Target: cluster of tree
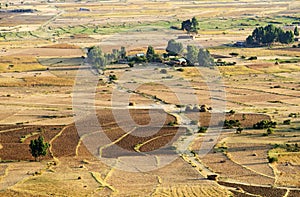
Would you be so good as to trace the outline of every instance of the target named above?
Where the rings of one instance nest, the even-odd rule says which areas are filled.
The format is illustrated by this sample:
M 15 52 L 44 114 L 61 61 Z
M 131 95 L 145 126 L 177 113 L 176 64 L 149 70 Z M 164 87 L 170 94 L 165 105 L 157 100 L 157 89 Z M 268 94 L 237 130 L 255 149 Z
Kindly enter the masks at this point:
M 231 129 L 235 127 L 240 127 L 240 123 L 239 120 L 225 120 L 223 124 L 223 127 L 226 129 Z
M 181 30 L 185 30 L 189 33 L 191 32 L 198 33 L 199 28 L 199 24 L 198 20 L 194 17 L 190 20 L 191 19 L 186 20 L 181 23 Z
M 293 42 L 294 42 L 294 35 L 293 31 L 285 31 L 282 29 L 271 24 L 264 27 L 257 27 L 252 33 L 252 35 L 249 35 L 246 40 L 246 43 L 249 45 L 269 45 L 275 42 L 279 42 L 285 44 L 289 44 Z
M 164 54 L 164 58 L 155 52 L 154 48 L 152 46 L 148 46 L 146 54 L 141 53 L 134 56 L 126 56 L 126 51 L 125 47 L 121 47 L 121 50 L 113 49 L 111 53 L 104 53 L 99 46 L 94 46 L 88 49 L 87 56 L 87 62 L 95 67 L 99 69 L 104 68 L 107 64 L 116 63 L 126 62 L 132 67 L 135 63 L 152 62 L 162 62 L 163 60 L 169 60 L 169 56 L 177 56 L 184 55 L 184 48 L 182 43 L 177 42 L 173 39 L 169 40 L 166 50 L 168 52 Z M 209 51 L 192 45 L 188 45 L 186 49 L 186 55 L 184 61 L 186 61 L 186 64 L 190 66 L 198 65 L 201 66 L 211 66 L 215 65 L 214 60 L 210 54 Z
M 126 58 L 126 51 L 125 47 L 121 47 L 120 50 L 116 49 L 114 49 L 113 48 L 112 53 L 104 53 L 99 46 L 94 46 L 88 49 L 87 58 L 88 63 L 89 63 L 97 68 L 104 68 L 107 64 L 114 63 Z
M 208 50 L 205 50 L 201 48 L 200 49 L 197 47 L 193 45 L 188 45 L 186 50 L 187 50 L 186 56 L 187 64 L 191 66 L 193 66 L 197 64 L 199 64 L 199 66 L 213 66 L 214 64 L 214 60 L 210 54 Z M 168 55 L 177 55 L 175 56 L 182 54 L 184 50 L 182 43 L 179 43 L 172 39 L 170 40 L 169 41 L 166 50 L 168 53 Z
M 159 54 L 157 54 L 152 46 L 148 46 L 146 54 L 146 58 L 148 62 L 162 62 L 162 61 Z
M 275 128 L 277 124 L 278 123 L 268 120 L 263 120 L 259 122 L 258 122 L 255 124 L 253 126 L 254 129 L 262 129 Z
M 162 59 L 160 55 L 156 53 L 154 47 L 150 46 L 148 46 L 147 50 L 146 55 L 142 54 L 139 54 L 135 56 L 131 57 L 127 57 L 127 59 L 129 62 L 129 66 L 132 67 L 135 63 L 152 62 L 162 62 Z
M 187 52 L 186 56 L 188 63 L 188 65 L 192 66 L 197 64 L 197 62 L 199 66 L 213 66 L 214 64 L 214 60 L 211 55 L 209 51 L 202 48 L 200 48 L 200 49 L 195 46 L 191 45 L 188 45 L 187 48 Z

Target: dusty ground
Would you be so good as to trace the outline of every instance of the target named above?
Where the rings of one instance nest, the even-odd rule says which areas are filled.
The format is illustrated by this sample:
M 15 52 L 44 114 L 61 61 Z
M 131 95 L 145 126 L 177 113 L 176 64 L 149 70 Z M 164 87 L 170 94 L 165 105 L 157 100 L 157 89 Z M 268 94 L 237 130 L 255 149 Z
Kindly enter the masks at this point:
M 206 1 L 163 1 L 131 0 L 124 2 L 115 1 L 71 3 L 42 3 L 27 0 L 22 6 L 18 0 L 2 10 L 22 8 L 35 8 L 38 12 L 28 13 L 0 13 L 0 99 L 0 196 L 174 196 L 244 196 L 248 193 L 271 197 L 274 193 L 279 196 L 299 196 L 299 152 L 288 152 L 284 150 L 274 153 L 278 158 L 277 162 L 270 164 L 267 159 L 275 144 L 295 144 L 300 142 L 299 127 L 300 117 L 288 117 L 292 113 L 300 113 L 299 63 L 282 63 L 275 65 L 275 59 L 286 60 L 299 58 L 299 50 L 291 47 L 277 46 L 273 48 L 237 48 L 225 46 L 245 39 L 257 24 L 263 25 L 278 20 L 284 25 L 299 20 L 299 1 L 288 1 L 264 2 L 253 0 L 246 3 L 235 1 L 210 2 Z M 105 52 L 125 46 L 129 54 L 144 51 L 150 44 L 163 53 L 168 41 L 173 38 L 185 45 L 192 44 L 209 48 L 212 54 L 228 62 L 237 62 L 236 66 L 219 67 L 217 77 L 223 82 L 215 89 L 210 89 L 205 72 L 193 67 L 184 67 L 183 71 L 160 65 L 137 66 L 133 68 L 110 66 L 103 75 L 94 77 L 89 70 L 77 71 L 83 61 L 84 47 L 100 45 Z M 183 113 L 185 109 L 177 106 L 192 104 L 212 106 L 214 112 L 219 113 L 218 106 L 224 104 L 221 100 L 213 99 L 217 93 L 226 97 L 224 109 L 237 111 L 234 115 L 227 114 L 226 119 L 239 120 L 245 128 L 241 134 L 236 134 L 236 129 L 222 130 L 215 146 L 199 160 L 198 153 L 202 144 L 213 139 L 220 131 L 212 130 L 206 134 L 194 133 L 182 127 L 190 127 L 190 123 L 182 122 L 183 125 L 176 125 L 176 118 L 185 115 L 192 120 L 199 120 L 201 126 L 207 126 L 212 113 Z M 27 145 L 41 133 L 51 145 L 49 153 L 41 162 L 33 162 Z M 180 22 L 194 16 L 200 19 L 200 29 L 194 40 L 180 38 L 187 33 L 170 27 L 180 27 Z M 75 83 L 84 83 L 95 77 L 95 95 L 83 95 L 80 107 L 73 103 Z M 195 137 L 188 150 L 166 164 L 164 159 L 177 147 L 173 141 L 183 142 L 190 136 Z M 77 132 L 74 121 L 79 116 L 74 108 L 84 109 L 85 113 L 96 111 L 102 131 L 89 114 L 83 119 L 84 133 Z M 264 119 L 271 119 L 279 124 L 272 134 L 263 136 L 267 131 L 251 129 L 252 124 Z M 139 163 L 138 157 L 165 145 L 171 146 L 146 163 Z M 218 174 L 223 183 L 206 180 L 205 172 Z M 94 157 L 91 152 L 107 159 L 116 158 L 110 165 Z M 118 79 L 113 83 L 106 83 L 109 74 L 115 74 Z M 163 108 L 174 112 L 178 116 L 166 115 Z M 111 143 L 103 145 L 102 136 L 107 136 Z M 150 169 L 153 165 L 160 168 L 145 173 L 142 169 Z M 121 170 L 122 163 L 134 172 Z M 286 119 L 291 119 L 291 125 L 281 124 Z M 259 60 L 246 60 L 252 56 L 257 56 Z M 133 125 L 128 123 L 129 117 L 135 120 Z M 84 90 L 93 89 L 88 83 Z M 152 119 L 156 126 L 148 126 Z M 230 56 L 232 52 L 238 53 L 237 57 Z M 270 185 L 283 188 L 269 189 Z M 78 11 L 86 7 L 91 11 Z M 161 73 L 161 69 L 166 69 L 167 73 Z M 117 147 L 122 147 L 125 151 L 120 151 Z M 86 141 L 94 142 L 89 146 Z

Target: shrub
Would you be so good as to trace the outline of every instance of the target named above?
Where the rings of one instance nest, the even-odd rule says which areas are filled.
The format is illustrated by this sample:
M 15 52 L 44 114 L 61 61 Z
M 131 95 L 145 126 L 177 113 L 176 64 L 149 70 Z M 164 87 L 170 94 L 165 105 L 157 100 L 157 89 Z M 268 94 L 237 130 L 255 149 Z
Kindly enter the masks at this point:
M 225 127 L 223 128 L 230 129 L 234 127 L 239 127 L 240 125 L 240 124 L 239 120 L 225 120 L 223 126 Z
M 252 56 L 247 59 L 249 60 L 257 60 L 257 57 L 256 56 Z
M 129 67 L 134 67 L 135 62 L 133 61 L 132 61 L 128 63 Z
M 236 130 L 236 133 L 239 134 L 243 131 L 243 128 L 242 127 L 238 127 Z
M 168 126 L 174 126 L 176 123 L 176 121 L 172 121 L 168 123 Z
M 238 53 L 232 52 L 233 53 L 230 53 L 228 54 L 235 57 L 239 55 Z
M 297 113 L 290 113 L 288 117 L 297 118 L 298 114 L 297 116 Z
M 208 128 L 206 127 L 202 127 L 204 126 L 198 128 L 198 133 L 206 133 L 206 132 Z
M 230 114 L 232 115 L 236 113 L 235 112 L 234 110 L 230 110 L 229 113 Z
M 278 123 L 268 120 L 263 120 L 259 122 L 258 122 L 255 124 L 253 126 L 254 129 L 260 129 L 275 128 L 277 124 Z
M 193 120 L 189 123 L 192 125 L 197 125 L 198 123 L 198 121 L 197 120 Z
M 116 75 L 109 75 L 109 81 L 117 80 L 117 79 Z
M 289 119 L 285 120 L 283 122 L 284 125 L 290 125 L 291 124 L 291 120 Z
M 273 163 L 278 161 L 278 158 L 276 157 L 272 157 L 268 156 L 268 161 L 269 163 Z
M 162 69 L 161 68 L 160 73 L 164 74 L 167 74 L 167 70 L 165 69 Z
M 268 136 L 269 135 L 274 133 L 274 130 L 272 128 L 268 128 L 267 131 Z

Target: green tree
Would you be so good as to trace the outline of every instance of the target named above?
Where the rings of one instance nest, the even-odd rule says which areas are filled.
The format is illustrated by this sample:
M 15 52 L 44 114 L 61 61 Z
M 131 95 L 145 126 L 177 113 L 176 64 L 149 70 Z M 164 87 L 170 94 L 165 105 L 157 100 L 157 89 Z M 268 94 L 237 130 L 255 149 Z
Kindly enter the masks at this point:
M 197 49 L 198 48 L 192 45 L 188 45 L 187 48 L 187 55 L 186 57 L 189 65 L 195 65 L 195 64 L 198 60 L 198 54 L 199 50 Z
M 41 136 L 40 135 L 38 139 L 31 140 L 29 147 L 30 147 L 30 151 L 32 155 L 35 159 L 37 162 L 37 158 L 39 158 L 41 156 L 45 156 L 47 153 L 47 149 L 49 148 L 49 144 L 45 142 L 44 143 L 44 138 Z
M 299 32 L 298 27 L 297 25 L 294 29 L 294 34 L 295 36 L 299 36 Z
M 276 27 L 275 26 L 271 24 L 264 27 L 259 27 L 255 28 L 251 35 L 247 37 L 246 41 L 248 45 L 256 44 L 270 45 L 275 42 L 278 42 L 288 44 L 293 42 L 294 40 L 294 36 L 292 31 L 284 31 L 280 28 Z
M 191 21 L 192 25 L 192 30 L 197 33 L 199 28 L 199 22 L 198 21 L 194 16 Z
M 289 44 L 293 42 L 294 42 L 294 35 L 292 31 L 287 31 L 285 32 L 280 34 L 279 37 L 279 41 L 280 43 Z
M 243 129 L 242 127 L 238 127 L 236 130 L 237 135 L 238 134 L 242 134 L 240 133 L 244 130 Z
M 126 48 L 123 46 L 121 46 L 120 53 L 121 58 L 124 59 L 126 58 Z
M 276 30 L 277 28 L 273 25 L 272 24 L 267 26 L 264 29 L 264 33 L 262 42 L 265 44 L 269 44 L 273 43 L 276 39 L 277 37 L 277 33 L 276 35 L 277 30 Z
M 190 20 L 191 19 L 186 20 L 181 23 L 181 30 L 186 30 L 188 33 L 193 32 L 197 33 L 199 28 L 199 24 L 198 20 L 194 17 Z
M 249 45 L 253 45 L 254 44 L 254 40 L 252 35 L 249 35 L 246 40 L 246 43 Z
M 208 50 L 205 50 L 201 48 L 200 50 L 199 48 L 198 58 L 199 66 L 212 66 L 214 65 L 214 61 Z
M 97 68 L 104 68 L 106 66 L 107 62 L 107 55 L 106 55 L 102 52 L 101 48 L 97 46 L 94 46 L 88 50 L 87 59 L 88 57 L 88 62 Z
M 191 23 L 190 19 L 187 20 L 182 22 L 181 25 L 181 30 L 187 30 L 185 31 L 190 32 L 192 28 L 192 21 Z
M 170 55 L 178 55 L 182 53 L 183 51 L 183 47 L 182 43 L 179 43 L 174 40 L 174 39 L 172 39 L 168 41 L 168 44 L 166 50 Z
M 152 46 L 148 46 L 147 52 L 146 53 L 146 57 L 148 62 L 151 62 L 155 60 L 155 51 L 153 47 Z

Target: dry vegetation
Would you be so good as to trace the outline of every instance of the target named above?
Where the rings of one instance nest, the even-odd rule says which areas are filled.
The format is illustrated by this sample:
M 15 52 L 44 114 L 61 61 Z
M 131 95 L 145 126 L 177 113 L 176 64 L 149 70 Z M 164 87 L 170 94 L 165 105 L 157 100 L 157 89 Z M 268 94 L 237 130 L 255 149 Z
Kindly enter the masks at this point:
M 237 41 L 243 41 L 256 26 L 274 23 L 284 26 L 299 21 L 300 4 L 296 1 L 269 1 L 263 2 L 255 0 L 245 2 L 228 0 L 219 2 L 199 1 L 168 1 L 129 0 L 125 1 L 107 1 L 74 3 L 70 2 L 63 3 L 31 1 L 14 1 L 6 8 L 2 2 L 0 17 L 0 196 L 188 196 L 299 196 L 300 151 L 289 151 L 282 147 L 299 145 L 300 116 L 299 111 L 300 71 L 299 48 L 277 44 L 271 47 L 247 48 L 230 46 Z M 99 78 L 93 101 L 84 98 L 82 103 L 88 111 L 90 102 L 95 108 L 96 124 L 88 113 L 78 121 L 88 129 L 78 133 L 74 120 L 79 117 L 73 110 L 74 85 L 78 79 L 83 83 L 89 80 L 85 72 L 91 72 L 84 67 L 85 47 L 100 45 L 105 53 L 125 45 L 128 56 L 147 51 L 147 45 L 152 45 L 159 54 L 164 53 L 168 40 L 173 39 L 186 45 L 191 44 L 207 48 L 219 61 L 236 62 L 234 66 L 217 66 L 224 83 L 222 93 L 226 94 L 226 114 L 213 109 L 208 112 L 184 112 L 187 105 L 212 105 L 212 96 L 203 74 L 197 67 L 183 67 L 180 72 L 177 67 L 150 65 L 140 65 L 130 68 L 126 65 L 110 65 Z M 238 135 L 235 128 L 222 130 L 215 146 L 203 157 L 199 158 L 198 153 L 203 143 L 212 141 L 218 130 L 199 133 L 186 128 L 192 123 L 178 122 L 180 116 L 184 116 L 204 127 L 221 125 L 218 120 L 212 120 L 213 115 L 224 115 L 225 120 L 239 120 L 244 130 Z M 130 160 L 133 167 L 137 157 L 154 154 L 157 149 L 168 146 L 143 167 L 154 165 L 161 167 L 148 173 L 136 168 L 135 173 L 119 169 L 118 165 Z M 35 139 L 41 134 L 50 145 L 49 154 L 39 162 L 34 162 L 28 147 L 30 140 Z M 179 30 L 180 22 L 194 16 L 199 19 L 200 30 L 194 39 L 179 39 L 187 33 Z M 161 165 L 162 159 L 173 153 L 177 145 L 190 137 L 194 137 L 185 153 L 166 165 Z M 279 124 L 269 135 L 266 129 L 260 130 L 251 127 L 261 120 L 272 120 Z M 38 10 L 31 13 L 11 13 L 3 11 L 32 8 Z M 219 174 L 219 181 L 207 180 L 206 172 Z M 100 156 L 106 159 L 115 159 L 113 164 L 108 165 L 95 156 Z M 107 79 L 112 73 L 119 79 L 108 84 Z M 269 164 L 268 157 L 276 157 L 278 161 Z M 111 143 L 102 144 L 104 135 Z M 117 98 L 112 95 L 120 90 L 122 94 Z M 289 125 L 282 123 L 288 119 L 292 120 Z M 257 56 L 257 60 L 247 60 L 253 56 Z M 90 11 L 79 11 L 81 7 Z M 87 141 L 94 142 L 90 147 Z M 129 124 L 129 117 L 134 121 Z M 236 113 L 228 113 L 232 109 Z

